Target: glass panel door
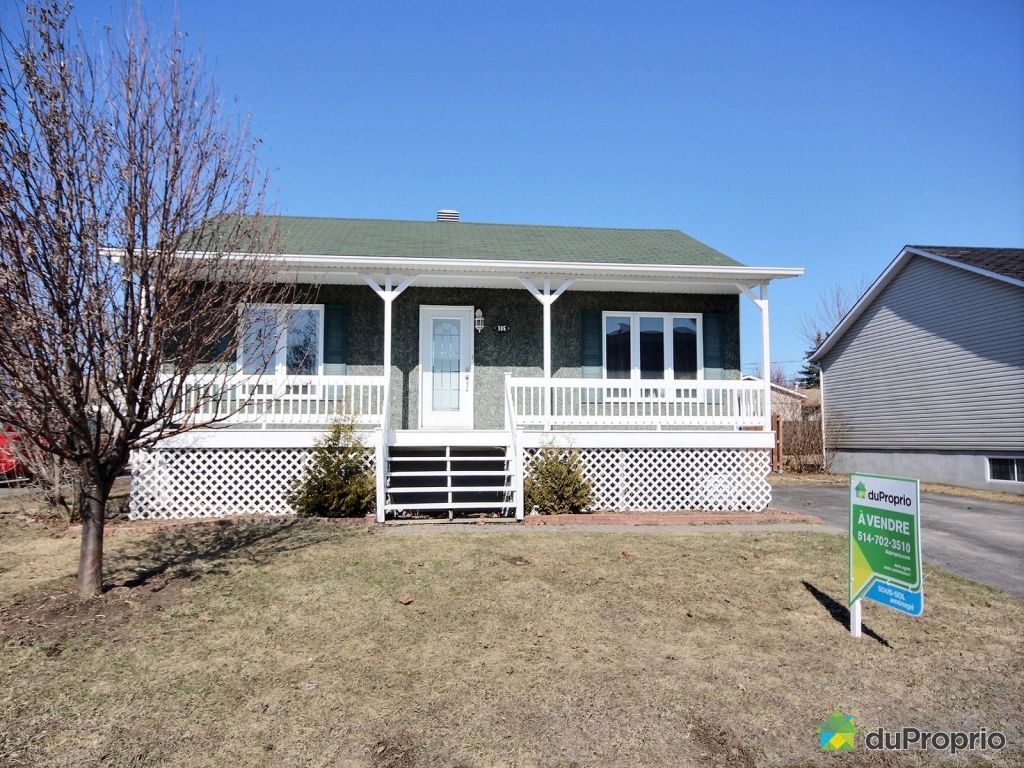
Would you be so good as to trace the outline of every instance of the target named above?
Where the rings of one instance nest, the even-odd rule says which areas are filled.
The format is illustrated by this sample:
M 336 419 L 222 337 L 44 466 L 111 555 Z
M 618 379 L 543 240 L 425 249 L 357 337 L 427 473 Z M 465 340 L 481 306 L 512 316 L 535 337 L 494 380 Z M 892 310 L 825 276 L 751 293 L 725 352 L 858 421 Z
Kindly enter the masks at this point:
M 319 366 L 320 326 L 320 308 L 300 308 L 288 310 L 286 345 L 286 366 L 288 375 L 316 375 Z
M 420 425 L 424 428 L 460 428 L 471 429 L 473 425 L 473 307 L 420 306 Z
M 608 316 L 605 320 L 605 362 L 606 378 L 611 379 L 627 379 L 631 378 L 632 363 L 631 358 L 631 318 L 627 316 Z
M 462 363 L 461 358 L 461 333 L 460 324 L 458 320 L 433 318 L 431 334 L 432 408 L 435 412 L 444 411 L 459 411 Z
M 665 346 L 664 317 L 656 317 L 640 316 L 639 321 L 639 366 L 641 379 L 656 379 L 660 380 L 665 378 Z
M 272 306 L 250 306 L 243 311 L 241 319 L 242 335 L 241 342 L 242 370 L 245 375 L 274 375 L 277 362 L 277 353 L 279 334 L 277 317 L 278 313 L 277 308 Z

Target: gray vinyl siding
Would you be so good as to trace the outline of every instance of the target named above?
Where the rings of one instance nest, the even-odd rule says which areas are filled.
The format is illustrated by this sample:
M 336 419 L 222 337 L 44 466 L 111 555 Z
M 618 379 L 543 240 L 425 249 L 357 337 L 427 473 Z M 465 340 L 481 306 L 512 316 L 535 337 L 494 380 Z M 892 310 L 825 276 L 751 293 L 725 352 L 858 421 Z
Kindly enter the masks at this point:
M 823 359 L 826 418 L 839 425 L 839 450 L 949 450 L 1024 451 L 1024 289 L 915 255 L 891 281 Z

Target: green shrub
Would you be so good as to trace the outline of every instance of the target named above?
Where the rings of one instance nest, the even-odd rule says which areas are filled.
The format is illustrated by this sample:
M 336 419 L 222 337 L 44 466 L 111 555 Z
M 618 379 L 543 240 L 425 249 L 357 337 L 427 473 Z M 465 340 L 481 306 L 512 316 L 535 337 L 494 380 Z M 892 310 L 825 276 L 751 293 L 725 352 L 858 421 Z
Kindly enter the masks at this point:
M 524 483 L 524 500 L 526 509 L 544 514 L 567 514 L 584 512 L 594 503 L 591 482 L 585 478 L 579 451 L 572 449 L 565 450 L 551 446 L 544 446 L 539 452 Z
M 364 458 L 367 450 L 356 434 L 353 422 L 337 422 L 331 425 L 329 433 L 316 444 L 311 465 L 289 494 L 287 500 L 299 517 L 363 517 L 373 511 L 376 491 L 374 474 L 365 467 Z

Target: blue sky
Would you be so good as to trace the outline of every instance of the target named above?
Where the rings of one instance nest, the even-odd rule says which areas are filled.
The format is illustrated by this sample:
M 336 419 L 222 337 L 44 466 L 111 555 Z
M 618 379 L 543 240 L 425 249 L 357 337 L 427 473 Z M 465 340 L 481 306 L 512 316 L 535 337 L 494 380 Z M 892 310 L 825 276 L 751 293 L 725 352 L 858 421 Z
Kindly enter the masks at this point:
M 773 358 L 795 372 L 807 345 L 795 328 L 798 319 L 831 281 L 854 285 L 875 277 L 906 243 L 1024 246 L 1024 3 L 988 0 L 912 2 L 512 2 L 222 2 L 218 0 L 143 0 L 147 14 L 160 26 L 178 12 L 182 27 L 203 45 L 226 96 L 252 115 L 254 130 L 263 138 L 281 213 L 428 220 L 439 207 L 458 208 L 468 221 L 681 229 L 745 263 L 766 266 L 805 266 L 806 277 L 775 284 L 771 290 Z M 744 364 L 760 359 L 756 310 L 744 299 Z M 80 2 L 79 19 L 107 18 L 118 3 Z

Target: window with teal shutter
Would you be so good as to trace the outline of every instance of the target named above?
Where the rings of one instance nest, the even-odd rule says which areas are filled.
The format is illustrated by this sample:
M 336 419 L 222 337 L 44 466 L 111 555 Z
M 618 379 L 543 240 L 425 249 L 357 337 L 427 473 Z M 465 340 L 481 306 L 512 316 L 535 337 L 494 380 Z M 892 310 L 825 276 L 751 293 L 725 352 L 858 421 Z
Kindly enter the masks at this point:
M 334 304 L 324 304 L 324 375 L 343 375 L 347 373 L 347 309 L 344 305 Z

